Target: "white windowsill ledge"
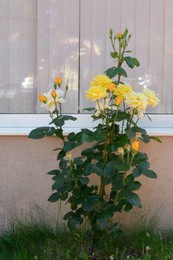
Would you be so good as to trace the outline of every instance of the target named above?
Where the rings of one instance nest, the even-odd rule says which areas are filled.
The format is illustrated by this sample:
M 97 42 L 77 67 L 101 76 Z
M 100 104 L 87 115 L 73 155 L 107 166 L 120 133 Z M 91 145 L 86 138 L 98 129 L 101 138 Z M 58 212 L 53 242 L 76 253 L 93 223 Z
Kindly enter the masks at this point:
M 48 114 L 0 114 L 0 136 L 27 136 L 34 128 L 43 126 L 47 126 L 51 120 Z M 146 130 L 149 135 L 160 136 L 173 136 L 173 115 L 150 115 L 151 121 L 146 117 L 140 121 L 138 125 Z M 91 116 L 87 114 L 74 114 L 71 116 L 77 117 L 77 121 L 67 121 L 64 130 L 64 136 L 71 132 L 77 132 L 81 129 L 86 128 L 90 129 L 98 123 L 93 121 Z

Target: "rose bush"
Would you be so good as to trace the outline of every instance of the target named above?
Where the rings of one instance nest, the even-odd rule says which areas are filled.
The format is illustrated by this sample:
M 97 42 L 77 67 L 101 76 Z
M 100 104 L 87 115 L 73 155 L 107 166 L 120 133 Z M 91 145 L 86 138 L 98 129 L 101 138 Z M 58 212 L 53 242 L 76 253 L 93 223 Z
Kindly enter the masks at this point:
M 92 131 L 88 129 L 82 129 L 77 133 L 71 132 L 65 139 L 62 131 L 66 120 L 77 120 L 74 117 L 61 114 L 61 106 L 65 101 L 65 96 L 68 89 L 67 85 L 64 92 L 62 89 L 62 82 L 61 78 L 55 79 L 54 86 L 48 93 L 41 94 L 40 99 L 41 103 L 49 112 L 52 120 L 50 126 L 40 127 L 31 131 L 29 137 L 36 139 L 46 136 L 54 135 L 62 140 L 62 146 L 59 150 L 57 158 L 59 162 L 59 168 L 51 170 L 48 174 L 53 176 L 53 183 L 52 187 L 53 193 L 49 198 L 49 202 L 64 201 L 70 204 L 71 210 L 65 214 L 64 218 L 67 222 L 70 229 L 73 229 L 85 223 L 88 228 L 88 233 L 92 238 L 93 243 L 99 240 L 104 240 L 106 235 L 111 239 L 115 237 L 120 231 L 120 225 L 116 220 L 116 213 L 124 211 L 128 212 L 134 207 L 141 207 L 141 201 L 136 191 L 140 189 L 141 185 L 138 179 L 139 176 L 144 175 L 150 178 L 156 178 L 156 173 L 150 169 L 150 165 L 147 154 L 139 151 L 139 141 L 147 143 L 152 139 L 161 142 L 158 138 L 149 136 L 146 131 L 138 126 L 138 121 L 146 115 L 147 106 L 156 106 L 159 102 L 158 96 L 153 90 L 145 89 L 140 92 L 135 92 L 132 87 L 122 82 L 121 77 L 127 77 L 127 73 L 121 66 L 125 64 L 132 69 L 140 65 L 137 59 L 129 56 L 128 44 L 131 37 L 127 29 L 122 33 L 114 35 L 112 30 L 110 30 L 110 38 L 113 50 L 110 55 L 114 60 L 115 65 L 93 79 L 89 88 L 86 92 L 86 97 L 96 104 L 96 106 L 84 109 L 91 112 L 93 120 L 98 120 L 98 124 Z M 80 146 L 85 142 L 89 143 L 88 148 L 82 150 L 78 157 L 74 157 L 73 153 L 73 149 Z M 98 180 L 97 184 L 93 184 L 90 177 L 92 175 L 96 175 Z

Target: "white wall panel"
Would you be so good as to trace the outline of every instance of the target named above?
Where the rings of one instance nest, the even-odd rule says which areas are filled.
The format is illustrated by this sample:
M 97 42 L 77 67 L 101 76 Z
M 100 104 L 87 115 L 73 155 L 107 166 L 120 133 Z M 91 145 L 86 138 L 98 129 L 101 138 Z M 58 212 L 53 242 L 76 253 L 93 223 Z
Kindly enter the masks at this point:
M 109 67 L 113 66 L 113 61 L 109 54 L 112 50 L 109 38 L 109 29 L 112 28 L 114 32 L 122 31 L 127 27 L 132 34 L 132 38 L 128 48 L 133 51 L 131 55 L 139 59 L 141 66 L 133 70 L 126 67 L 128 75 L 128 79 L 123 78 L 124 82 L 129 82 L 136 90 L 145 87 L 150 87 L 160 94 L 161 101 L 160 105 L 149 112 L 164 113 L 173 113 L 173 105 L 171 91 L 171 77 L 173 73 L 173 1 L 167 0 L 69 0 L 0 0 L 0 113 L 29 113 L 46 112 L 40 108 L 38 100 L 39 93 L 47 91 L 51 87 L 55 77 L 61 76 L 65 82 L 69 83 L 69 92 L 63 112 L 69 113 L 70 112 L 77 113 L 80 105 L 80 113 L 83 108 L 91 105 L 91 102 L 87 101 L 85 97 L 85 92 L 94 76 L 105 71 Z
M 172 85 L 173 67 L 173 1 L 171 0 L 166 0 L 165 5 L 165 34 L 164 53 L 164 79 L 163 92 L 164 94 L 162 98 L 164 103 L 163 110 L 164 112 L 169 113 L 173 113 L 173 89 Z
M 127 5 L 127 0 L 122 0 L 122 10 L 121 27 L 122 29 L 120 30 L 124 31 L 127 27 L 129 31 L 129 33 L 132 33 L 132 38 L 131 38 L 129 43 L 128 50 L 134 50 L 132 51 L 134 52 L 129 54 L 135 57 L 136 40 L 135 42 L 136 34 L 136 0 L 131 0 L 129 5 L 128 3 Z M 135 70 L 133 69 L 127 68 L 129 67 L 125 64 L 124 63 L 124 68 L 127 72 L 128 78 L 122 78 L 123 81 L 128 83 L 132 85 L 133 86 L 135 86 Z
M 150 32 L 150 52 L 149 50 L 150 57 L 149 55 L 150 62 L 149 66 L 150 70 L 150 87 L 159 93 L 162 99 L 162 103 L 157 107 L 156 107 L 155 111 L 159 111 L 158 112 L 163 110 L 164 102 L 164 91 L 163 93 L 164 79 L 163 75 L 164 71 L 164 47 L 165 25 L 165 1 L 161 0 L 152 0 L 151 3 L 151 9 L 150 13 L 151 17 Z
M 66 100 L 68 101 L 63 106 L 63 112 L 69 112 L 78 113 L 78 78 L 79 44 L 79 0 L 74 0 L 70 1 L 66 0 L 49 0 L 44 1 L 40 0 L 38 2 L 38 17 L 37 40 L 38 44 L 37 55 L 37 84 L 39 93 L 49 90 L 53 86 L 53 82 L 54 78 L 59 76 L 63 78 L 63 84 L 68 82 L 69 86 L 69 91 Z M 46 112 L 38 106 L 41 106 L 37 100 L 37 111 Z
M 150 58 L 149 60 L 150 52 L 150 47 L 149 49 L 150 43 L 150 33 L 151 15 L 150 17 L 151 2 L 150 0 L 147 0 L 143 1 L 137 1 L 136 4 L 136 34 L 131 36 L 136 38 L 135 39 L 136 45 L 135 43 L 136 49 L 135 54 L 137 58 L 138 58 L 140 62 L 140 66 L 135 70 L 136 84 L 136 89 L 140 89 L 140 90 L 144 87 L 149 87 L 150 85 L 150 80 L 151 76 L 150 71 Z
M 106 68 L 105 60 L 106 62 L 107 49 L 106 38 L 108 37 L 107 22 L 107 1 L 103 0 L 97 0 L 93 1 L 91 0 L 87 1 L 83 0 L 81 2 L 81 11 L 80 42 L 81 49 L 80 62 L 80 82 L 81 90 L 80 95 L 80 106 L 81 112 L 84 107 L 86 107 L 87 103 L 85 96 L 85 91 L 90 85 L 92 78 L 97 74 L 103 73 Z
M 173 113 L 173 108 L 172 95 L 170 95 L 170 75 L 172 75 L 173 69 L 172 59 L 173 51 L 173 1 L 169 0 L 120 0 L 84 1 L 81 2 L 81 46 L 87 40 L 91 43 L 91 47 L 85 55 L 81 55 L 81 75 L 80 79 L 81 87 L 81 108 L 91 106 L 91 102 L 85 100 L 85 90 L 89 87 L 89 83 L 93 77 L 113 65 L 111 58 L 109 56 L 109 52 L 112 51 L 109 39 L 109 29 L 112 28 L 114 32 L 123 31 L 127 27 L 130 33 L 132 33 L 132 38 L 129 44 L 129 50 L 132 50 L 131 56 L 138 58 L 140 62 L 141 66 L 132 70 L 125 65 L 128 75 L 128 79 L 123 78 L 123 81 L 131 84 L 136 90 L 141 91 L 144 87 L 148 87 L 156 91 L 160 95 L 161 103 L 155 109 L 151 109 L 147 112 L 158 113 Z M 97 57 L 94 51 L 94 44 L 96 43 L 100 53 Z M 82 78 L 84 74 L 86 78 Z

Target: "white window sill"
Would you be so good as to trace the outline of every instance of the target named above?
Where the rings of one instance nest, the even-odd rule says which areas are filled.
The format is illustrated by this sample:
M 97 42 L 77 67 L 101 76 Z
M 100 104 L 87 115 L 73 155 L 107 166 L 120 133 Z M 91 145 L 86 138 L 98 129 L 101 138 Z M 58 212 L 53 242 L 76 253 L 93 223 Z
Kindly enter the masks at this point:
M 32 130 L 37 127 L 43 126 L 47 126 L 51 120 L 48 114 L 0 114 L 0 136 L 27 136 L 30 132 Z M 138 125 L 146 130 L 149 135 L 160 136 L 173 136 L 173 115 L 150 115 L 151 121 L 146 117 L 140 121 Z M 93 122 L 91 116 L 87 114 L 75 114 L 72 116 L 77 117 L 77 121 L 67 121 L 67 122 L 64 128 L 64 134 L 66 135 L 71 132 L 77 132 L 81 129 L 86 128 L 90 129 L 97 124 L 97 122 Z

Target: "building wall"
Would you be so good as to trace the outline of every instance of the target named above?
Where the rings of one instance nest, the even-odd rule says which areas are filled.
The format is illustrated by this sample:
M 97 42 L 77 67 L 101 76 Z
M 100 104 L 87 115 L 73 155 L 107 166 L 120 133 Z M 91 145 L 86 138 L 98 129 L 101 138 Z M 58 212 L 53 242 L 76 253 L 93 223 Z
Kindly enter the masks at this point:
M 0 230 L 5 230 L 9 225 L 11 220 L 17 217 L 28 215 L 31 211 L 36 219 L 41 213 L 54 224 L 58 218 L 60 222 L 64 213 L 68 208 L 66 204 L 59 205 L 59 203 L 51 203 L 46 200 L 51 194 L 51 185 L 52 183 L 51 176 L 46 174 L 50 170 L 57 168 L 58 162 L 56 159 L 57 152 L 52 150 L 62 145 L 55 137 L 48 137 L 38 140 L 34 140 L 30 139 L 26 136 L 0 136 L 0 175 L 1 179 L 0 184 Z M 151 167 L 158 175 L 158 179 L 151 179 L 144 177 L 140 178 L 143 185 L 139 193 L 141 197 L 142 205 L 142 209 L 135 209 L 129 214 L 118 215 L 118 217 L 125 225 L 129 225 L 130 223 L 144 215 L 148 218 L 156 214 L 159 219 L 159 229 L 173 229 L 173 137 L 161 137 L 162 144 L 152 141 L 146 145 L 142 143 L 140 149 L 148 154 Z M 80 152 L 77 149 L 76 153 Z

